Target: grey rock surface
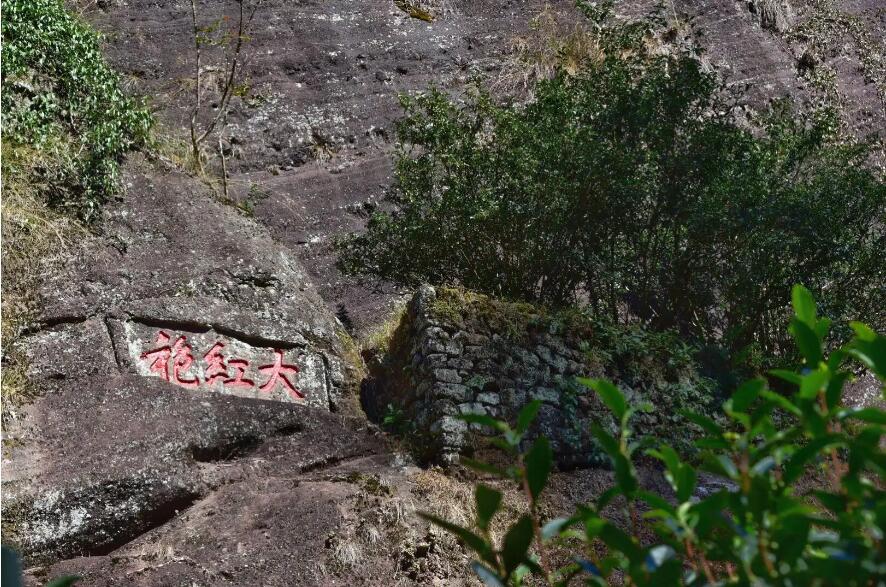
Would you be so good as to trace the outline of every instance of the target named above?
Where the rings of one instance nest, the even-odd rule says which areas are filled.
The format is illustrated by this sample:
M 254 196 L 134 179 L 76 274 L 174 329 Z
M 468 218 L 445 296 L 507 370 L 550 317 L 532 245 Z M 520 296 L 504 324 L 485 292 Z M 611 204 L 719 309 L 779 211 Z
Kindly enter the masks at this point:
M 105 554 L 167 520 L 224 481 L 225 471 L 214 464 L 252 451 L 273 436 L 305 440 L 303 448 L 287 457 L 286 468 L 291 472 L 377 450 L 377 443 L 365 439 L 365 423 L 346 419 L 360 413 L 354 396 L 357 365 L 349 365 L 343 356 L 340 324 L 318 297 L 295 256 L 274 242 L 264 228 L 218 202 L 209 190 L 190 177 L 135 156 L 124 168 L 125 195 L 108 205 L 100 235 L 71 253 L 66 269 L 46 278 L 41 293 L 45 305 L 40 327 L 17 340 L 17 350 L 26 358 L 29 379 L 42 393 L 5 432 L 3 477 L 4 539 L 19 545 L 29 563 L 49 562 L 81 554 Z
M 247 51 L 250 55 L 246 69 L 253 98 L 235 102 L 225 140 L 231 151 L 228 164 L 233 173 L 234 199 L 253 205 L 256 219 L 279 241 L 297 252 L 328 306 L 358 332 L 365 334 L 404 292 L 389 284 L 361 284 L 337 272 L 331 243 L 340 233 L 362 230 L 368 215 L 378 208 L 391 178 L 396 119 L 401 115 L 397 94 L 421 91 L 433 84 L 458 97 L 475 74 L 498 82 L 518 40 L 535 34 L 528 23 L 547 5 L 568 30 L 580 18 L 573 0 L 447 0 L 430 3 L 443 8 L 432 23 L 409 17 L 390 0 L 299 2 L 268 0 L 261 5 Z M 707 65 L 721 74 L 728 87 L 738 92 L 737 111 L 743 117 L 762 110 L 773 100 L 790 94 L 804 107 L 832 98 L 844 110 L 844 127 L 859 135 L 886 133 L 886 74 L 882 68 L 886 23 L 881 0 L 676 0 L 666 4 L 674 41 L 703 47 Z M 88 13 L 91 21 L 109 33 L 107 51 L 113 64 L 133 79 L 139 92 L 153 96 L 169 129 L 185 128 L 192 112 L 191 96 L 176 81 L 194 77 L 188 3 L 150 0 L 131 0 Z M 645 14 L 657 4 L 651 0 L 620 0 L 615 10 L 626 17 Z M 200 16 L 208 24 L 224 13 L 224 1 L 199 2 Z M 813 55 L 814 68 L 805 68 L 804 55 Z
M 133 157 L 124 167 L 125 193 L 107 206 L 102 234 L 72 253 L 67 270 L 46 278 L 42 326 L 27 334 L 20 349 L 29 359 L 30 376 L 44 392 L 3 436 L 4 533 L 23 545 L 35 584 L 68 571 L 84 575 L 83 585 L 341 585 L 357 575 L 366 584 L 465 584 L 466 559 L 447 568 L 440 541 L 402 523 L 406 512 L 443 498 L 413 491 L 414 481 L 359 415 L 353 390 L 358 374 L 342 346 L 339 330 L 367 333 L 387 314 L 392 300 L 410 294 L 388 284 L 364 285 L 337 273 L 331 242 L 338 233 L 362 230 L 391 180 L 398 93 L 424 90 L 432 82 L 458 97 L 475 73 L 496 77 L 515 37 L 527 34 L 529 20 L 547 3 L 540 0 L 440 0 L 441 15 L 431 24 L 409 17 L 389 0 L 265 1 L 258 15 L 246 66 L 251 98 L 236 101 L 222 141 L 230 164 L 232 200 L 255 218 L 221 203 L 200 181 L 155 162 Z M 846 126 L 856 134 L 883 133 L 886 123 L 882 59 L 886 22 L 879 0 L 794 0 L 789 13 L 768 18 L 757 1 L 675 0 L 672 9 L 730 86 L 746 91 L 738 104 L 747 114 L 788 93 L 811 105 L 821 97 L 813 82 L 832 70 Z M 566 343 L 549 337 L 504 353 L 488 353 L 505 342 L 500 333 L 447 329 L 418 314 L 413 325 L 426 333 L 410 362 L 442 373 L 415 386 L 416 423 L 434 430 L 452 455 L 473 431 L 453 416 L 467 409 L 505 417 L 534 393 L 546 401 L 541 418 L 549 434 L 563 434 L 555 376 L 582 372 L 583 362 Z M 113 0 L 86 6 L 85 16 L 107 34 L 105 52 L 138 93 L 150 96 L 165 134 L 181 138 L 192 106 L 186 84 L 193 74 L 189 4 L 170 0 Z M 173 384 L 175 361 L 163 372 L 141 356 L 155 348 L 160 331 L 191 344 L 194 364 L 180 365 L 179 380 L 199 382 L 196 389 Z M 214 380 L 205 356 L 217 341 L 225 344 L 225 360 L 249 360 L 250 390 Z M 550 495 L 588 498 L 609 486 L 606 472 L 582 471 L 555 478 Z M 291 383 L 306 395 L 303 403 L 279 385 L 266 393 L 259 390 L 277 351 L 301 370 Z M 197 3 L 204 23 L 216 21 L 232 3 L 204 0 Z M 641 13 L 654 3 L 631 0 L 617 3 L 620 13 Z M 549 3 L 569 23 L 577 18 L 572 0 Z M 379 493 L 379 477 L 400 488 Z M 429 303 L 430 291 L 419 291 L 416 304 Z M 364 555 L 360 573 L 353 572 L 357 554 Z

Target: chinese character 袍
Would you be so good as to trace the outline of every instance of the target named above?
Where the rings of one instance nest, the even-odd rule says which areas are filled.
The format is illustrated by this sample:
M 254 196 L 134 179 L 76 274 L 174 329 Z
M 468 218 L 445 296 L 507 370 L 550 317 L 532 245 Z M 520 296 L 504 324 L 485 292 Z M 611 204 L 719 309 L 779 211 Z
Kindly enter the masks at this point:
M 142 353 L 141 358 L 145 360 L 151 360 L 150 370 L 159 374 L 163 379 L 187 388 L 197 388 L 199 381 L 195 378 L 185 378 L 182 374 L 190 368 L 194 362 L 191 347 L 184 336 L 180 336 L 172 346 L 168 345 L 171 337 L 163 331 L 158 331 L 156 342 L 158 348 Z M 172 359 L 172 374 L 170 378 L 169 360 Z

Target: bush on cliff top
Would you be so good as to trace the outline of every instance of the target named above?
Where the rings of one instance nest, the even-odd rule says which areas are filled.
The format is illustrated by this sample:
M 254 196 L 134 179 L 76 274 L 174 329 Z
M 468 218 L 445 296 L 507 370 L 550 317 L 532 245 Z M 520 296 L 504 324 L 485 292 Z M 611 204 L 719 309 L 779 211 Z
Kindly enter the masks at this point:
M 52 154 L 56 164 L 42 167 L 46 186 L 44 195 L 51 204 L 73 210 L 86 221 L 94 218 L 102 202 L 117 189 L 118 163 L 126 152 L 142 144 L 147 138 L 152 119 L 149 113 L 123 92 L 118 75 L 107 66 L 102 55 L 97 34 L 82 20 L 68 11 L 60 0 L 7 0 L 2 3 L 3 66 L 2 73 L 3 149 L 44 151 Z
M 823 313 L 838 319 L 856 315 L 879 327 L 886 323 L 886 261 L 886 185 L 881 174 L 866 166 L 869 146 L 837 141 L 833 112 L 803 118 L 783 103 L 758 120 L 758 131 L 748 130 L 731 119 L 714 75 L 705 71 L 695 55 L 685 50 L 665 51 L 655 42 L 652 22 L 600 25 L 597 51 L 574 76 L 563 71 L 537 84 L 532 101 L 524 105 L 500 104 L 482 89 L 459 105 L 437 90 L 403 100 L 406 115 L 397 128 L 400 144 L 394 184 L 388 195 L 397 210 L 374 215 L 365 234 L 343 240 L 340 265 L 346 272 L 404 283 L 454 283 L 496 296 L 562 306 L 578 302 L 615 321 L 640 320 L 655 328 L 674 329 L 688 338 L 725 345 L 733 354 L 781 355 L 792 348 L 783 332 L 788 310 L 783 302 L 793 282 L 803 281 L 818 295 Z

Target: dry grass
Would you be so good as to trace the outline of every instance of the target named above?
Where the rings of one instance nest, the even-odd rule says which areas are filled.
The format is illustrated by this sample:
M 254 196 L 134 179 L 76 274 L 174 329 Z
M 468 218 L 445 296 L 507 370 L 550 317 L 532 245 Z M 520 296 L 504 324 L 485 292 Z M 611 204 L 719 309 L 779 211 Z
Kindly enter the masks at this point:
M 533 89 L 539 81 L 552 78 L 559 71 L 571 76 L 577 75 L 587 65 L 601 62 L 606 57 L 598 37 L 586 20 L 581 19 L 577 21 L 546 5 L 544 9 L 530 21 L 529 33 L 512 39 L 509 53 L 503 60 L 501 71 L 492 82 L 492 87 L 496 92 L 521 100 L 531 101 Z M 672 3 L 669 9 L 661 13 L 667 23 L 662 29 L 649 34 L 645 40 L 648 55 L 668 54 L 694 47 L 689 23 L 680 19 Z M 767 15 L 782 10 L 774 5 L 787 6 L 787 0 L 756 0 Z M 707 70 L 712 68 L 703 54 L 700 59 Z M 778 15 L 779 23 L 784 19 Z
M 438 469 L 432 468 L 415 473 L 410 479 L 416 486 L 418 493 L 424 497 L 429 506 L 428 513 L 461 526 L 472 527 L 475 519 L 474 481 L 464 481 L 448 476 Z M 504 493 L 501 509 L 492 520 L 489 531 L 494 543 L 500 546 L 502 539 L 509 528 L 520 516 L 528 511 L 526 496 L 511 483 L 496 480 L 482 482 Z M 434 527 L 433 531 L 454 540 L 450 535 L 441 529 Z
M 512 40 L 509 55 L 504 59 L 501 70 L 492 85 L 495 90 L 510 95 L 527 99 L 531 98 L 531 90 L 539 81 L 550 78 L 560 69 L 571 75 L 577 74 L 584 61 L 602 59 L 602 53 L 593 33 L 585 22 L 564 22 L 563 17 L 547 5 L 530 23 L 529 32 Z
M 762 28 L 773 30 L 780 33 L 787 31 L 792 26 L 794 19 L 794 12 L 789 0 L 751 0 L 751 4 L 760 21 Z
M 400 325 L 407 310 L 407 304 L 404 302 L 395 307 L 394 311 L 391 314 L 379 327 L 367 335 L 361 346 L 366 351 L 371 351 L 376 357 L 383 358 L 390 351 L 391 345 L 395 332 Z
M 39 311 L 38 290 L 43 277 L 61 265 L 62 254 L 80 246 L 90 237 L 88 231 L 74 219 L 52 210 L 46 205 L 44 196 L 54 188 L 50 178 L 63 175 L 66 158 L 65 150 L 70 146 L 62 143 L 49 143 L 38 149 L 21 146 L 13 147 L 4 143 L 2 149 L 2 240 L 2 318 L 0 322 L 0 345 L 2 349 L 2 374 L 0 380 L 2 394 L 2 418 L 5 423 L 16 415 L 18 407 L 32 396 L 34 392 L 26 377 L 27 370 L 22 357 L 15 349 L 15 344 L 23 332 L 33 326 Z
M 451 7 L 450 0 L 394 0 L 394 5 L 402 11 L 412 17 L 423 21 L 430 22 L 447 15 L 454 13 L 454 9 Z

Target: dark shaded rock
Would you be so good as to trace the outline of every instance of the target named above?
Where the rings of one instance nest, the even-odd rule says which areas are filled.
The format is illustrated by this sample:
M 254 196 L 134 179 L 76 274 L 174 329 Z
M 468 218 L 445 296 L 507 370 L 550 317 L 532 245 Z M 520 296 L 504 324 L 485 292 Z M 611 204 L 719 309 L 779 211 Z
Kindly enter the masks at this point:
M 118 375 L 86 385 L 75 381 L 63 381 L 27 408 L 22 425 L 12 430 L 4 457 L 4 538 L 19 546 L 30 563 L 52 561 L 82 553 L 105 554 L 153 527 L 162 524 L 222 483 L 267 469 L 291 475 L 378 450 L 381 446 L 359 420 L 348 420 L 319 409 L 175 388 L 155 378 Z M 267 454 L 280 449 L 270 466 Z M 275 448 L 265 448 L 266 442 L 278 438 Z

